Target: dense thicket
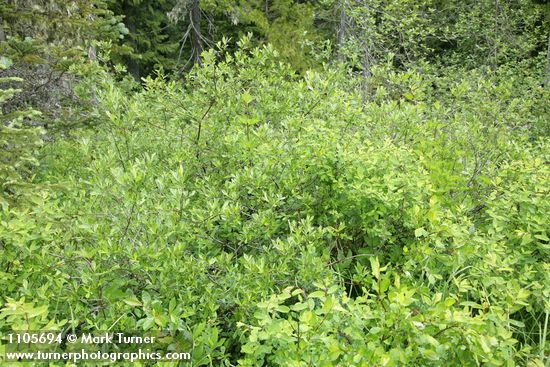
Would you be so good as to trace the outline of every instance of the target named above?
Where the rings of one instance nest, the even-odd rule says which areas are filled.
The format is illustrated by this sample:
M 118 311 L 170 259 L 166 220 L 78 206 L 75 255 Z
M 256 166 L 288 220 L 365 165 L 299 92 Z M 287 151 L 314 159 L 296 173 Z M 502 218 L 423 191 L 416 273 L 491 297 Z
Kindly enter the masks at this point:
M 97 0 L 92 1 L 30 0 L 0 3 L 0 106 L 0 333 L 15 330 L 161 330 L 173 336 L 172 348 L 192 352 L 192 365 L 295 366 L 547 366 L 550 362 L 550 190 L 550 45 L 549 4 L 544 1 L 442 1 L 436 0 L 268 2 Z

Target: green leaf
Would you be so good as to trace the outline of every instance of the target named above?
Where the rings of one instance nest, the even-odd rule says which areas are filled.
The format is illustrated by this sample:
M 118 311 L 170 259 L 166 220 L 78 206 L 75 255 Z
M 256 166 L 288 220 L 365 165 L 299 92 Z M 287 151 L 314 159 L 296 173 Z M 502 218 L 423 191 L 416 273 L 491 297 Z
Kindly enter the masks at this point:
M 133 297 L 125 299 L 122 301 L 129 305 L 133 307 L 139 307 L 143 306 L 143 303 L 139 301 L 136 297 Z
M 373 276 L 377 279 L 380 279 L 380 266 L 379 262 L 378 257 L 370 257 L 369 259 L 371 266 Z
M 254 98 L 252 97 L 248 91 L 245 91 L 241 96 L 241 100 L 247 105 L 251 103 L 252 102 Z
M 415 233 L 415 237 L 418 238 L 423 237 L 428 235 L 428 233 L 425 229 L 421 227 L 422 228 L 417 228 L 414 233 Z

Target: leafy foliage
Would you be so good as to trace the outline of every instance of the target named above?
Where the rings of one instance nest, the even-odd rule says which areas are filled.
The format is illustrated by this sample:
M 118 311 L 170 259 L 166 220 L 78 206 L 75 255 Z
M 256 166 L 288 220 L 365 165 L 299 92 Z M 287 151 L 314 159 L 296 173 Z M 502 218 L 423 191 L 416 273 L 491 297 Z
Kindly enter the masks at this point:
M 103 126 L 74 140 L 62 140 L 43 148 L 39 182 L 60 184 L 37 196 L 32 210 L 6 209 L 2 210 L 3 281 L 2 328 L 69 327 L 85 330 L 117 328 L 171 331 L 182 348 L 192 351 L 195 364 L 288 365 L 356 365 L 378 363 L 385 365 L 498 365 L 531 360 L 541 364 L 549 348 L 538 331 L 548 309 L 548 203 L 545 182 L 548 176 L 546 158 L 535 156 L 548 154 L 546 139 L 535 140 L 525 149 L 530 132 L 503 127 L 494 132 L 503 143 L 487 146 L 490 129 L 473 136 L 475 120 L 468 110 L 494 109 L 492 113 L 508 117 L 515 106 L 474 104 L 485 95 L 462 98 L 459 91 L 472 86 L 466 81 L 456 86 L 454 129 L 440 129 L 437 120 L 446 106 L 424 103 L 432 97 L 404 97 L 408 102 L 398 104 L 391 100 L 363 104 L 361 93 L 346 88 L 347 78 L 337 71 L 296 76 L 287 65 L 279 63 L 274 48 L 250 48 L 245 38 L 234 55 L 221 49 L 205 53 L 203 67 L 190 74 L 184 86 L 161 77 L 146 80 L 144 90 L 138 93 L 115 86 L 107 73 L 94 75 L 95 93 Z M 476 186 L 470 185 L 472 163 L 464 161 L 478 149 L 488 149 L 483 166 L 474 172 Z M 403 90 L 415 75 L 397 74 L 388 77 Z M 445 135 L 439 140 L 427 140 L 433 128 Z M 36 324 L 21 325 L 30 308 Z M 494 160 L 492 151 L 500 151 L 506 158 Z
M 171 348 L 192 353 L 193 365 L 202 366 L 418 366 L 544 366 L 550 364 L 550 248 L 549 231 L 550 125 L 543 36 L 548 30 L 544 8 L 529 1 L 508 2 L 402 1 L 245 2 L 113 1 L 39 3 L 36 25 L 16 1 L 1 5 L 8 17 L 0 26 L 9 36 L 0 46 L 15 63 L 2 56 L 0 147 L 0 330 L 134 330 L 163 331 L 173 337 Z M 83 12 L 65 20 L 74 37 L 58 32 L 45 16 L 69 10 L 74 6 Z M 67 124 L 94 123 L 55 136 L 47 125 L 55 121 Z M 43 98 L 22 98 L 17 86 L 30 76 L 26 93 L 33 97 L 33 84 L 48 82 L 38 92 Z M 195 23 L 204 43 L 192 45 L 181 40 Z M 175 52 L 199 62 L 184 73 Z M 24 36 L 44 32 L 51 35 L 43 39 Z M 229 38 L 253 30 L 234 44 Z M 148 9 L 141 29 L 136 20 Z M 337 15 L 338 25 L 325 21 Z M 85 25 L 85 14 L 95 20 Z

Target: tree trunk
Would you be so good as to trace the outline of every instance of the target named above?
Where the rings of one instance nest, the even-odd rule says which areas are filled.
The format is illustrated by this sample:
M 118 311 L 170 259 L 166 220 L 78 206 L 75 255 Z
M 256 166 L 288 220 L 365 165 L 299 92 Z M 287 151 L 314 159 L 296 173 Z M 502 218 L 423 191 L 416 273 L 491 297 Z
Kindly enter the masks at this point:
M 203 50 L 202 39 L 203 37 L 201 31 L 201 17 L 200 0 L 192 0 L 191 5 L 190 14 L 190 18 L 192 30 L 191 39 L 192 53 L 192 57 L 195 64 L 202 66 L 201 54 Z
M 550 34 L 548 40 L 547 58 L 547 62 L 546 79 L 546 87 L 549 88 L 550 88 Z
M 347 0 L 342 0 L 340 12 L 340 18 L 337 33 L 337 38 L 338 56 L 341 61 L 343 59 L 343 55 L 342 51 L 344 46 L 346 30 L 347 20 L 346 8 L 347 6 Z
M 3 20 L 0 16 L 0 42 L 6 41 L 6 38 L 4 29 L 3 24 Z

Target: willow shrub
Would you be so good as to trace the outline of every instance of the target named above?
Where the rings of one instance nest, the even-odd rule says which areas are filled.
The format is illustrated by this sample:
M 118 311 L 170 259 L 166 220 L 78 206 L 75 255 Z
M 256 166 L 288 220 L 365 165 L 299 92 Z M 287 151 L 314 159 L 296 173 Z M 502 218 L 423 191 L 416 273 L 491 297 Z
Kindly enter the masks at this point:
M 175 344 L 193 354 L 193 365 L 444 365 L 509 365 L 529 360 L 539 363 L 549 347 L 535 333 L 546 311 L 547 224 L 544 220 L 544 197 L 530 195 L 535 190 L 544 192 L 544 163 L 519 150 L 501 168 L 501 175 L 482 180 L 489 199 L 481 209 L 472 210 L 451 193 L 437 174 L 449 174 L 448 154 L 439 144 L 433 157 L 420 138 L 439 110 L 426 103 L 397 103 L 388 99 L 364 104 L 362 97 L 345 88 L 346 80 L 338 70 L 298 75 L 275 59 L 272 48 L 250 49 L 244 39 L 235 55 L 216 50 L 204 54 L 204 66 L 190 74 L 182 85 L 161 76 L 148 80 L 137 94 L 119 86 L 105 74 L 96 73 L 92 94 L 98 104 L 96 115 L 102 124 L 74 139 L 59 140 L 43 149 L 38 181 L 50 184 L 30 207 L 3 209 L 0 222 L 1 266 L 0 329 L 73 328 L 80 330 L 164 330 L 176 335 Z M 397 137 L 405 126 L 415 129 L 414 139 Z M 520 203 L 521 217 L 508 211 L 509 202 Z M 471 130 L 452 130 L 462 139 Z M 531 151 L 546 151 L 542 142 Z M 529 180 L 536 170 L 538 183 Z M 455 153 L 467 157 L 467 149 Z

